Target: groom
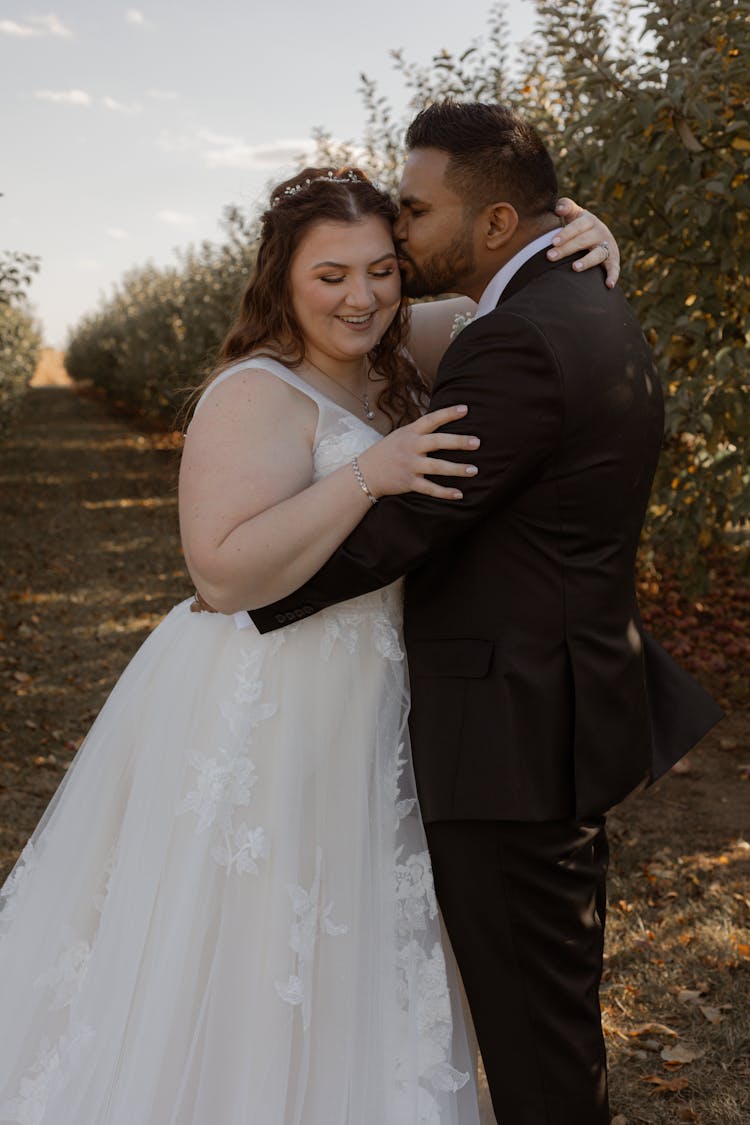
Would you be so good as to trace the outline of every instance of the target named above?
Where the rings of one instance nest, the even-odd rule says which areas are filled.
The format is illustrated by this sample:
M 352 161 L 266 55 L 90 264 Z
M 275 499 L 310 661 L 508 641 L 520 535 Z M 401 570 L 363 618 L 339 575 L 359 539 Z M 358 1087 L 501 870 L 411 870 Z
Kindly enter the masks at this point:
M 391 582 L 407 572 L 405 630 L 412 691 L 411 723 L 414 763 L 440 904 L 466 987 L 497 1117 L 505 1125 L 609 1125 L 605 1057 L 598 998 L 602 961 L 607 855 L 605 812 L 634 789 L 664 772 L 721 717 L 713 703 L 641 630 L 634 585 L 635 555 L 662 437 L 663 409 L 658 377 L 636 318 L 619 290 L 608 290 L 599 271 L 577 273 L 545 256 L 556 227 L 557 183 L 553 163 L 536 132 L 498 105 L 443 103 L 426 108 L 409 127 L 397 233 L 406 293 L 416 296 L 458 291 L 480 302 L 476 318 L 452 343 L 439 368 L 430 409 L 466 402 L 470 431 L 480 437 L 477 478 L 463 482 L 464 500 L 448 503 L 415 494 L 383 499 L 317 575 L 293 595 L 250 615 L 263 632 Z

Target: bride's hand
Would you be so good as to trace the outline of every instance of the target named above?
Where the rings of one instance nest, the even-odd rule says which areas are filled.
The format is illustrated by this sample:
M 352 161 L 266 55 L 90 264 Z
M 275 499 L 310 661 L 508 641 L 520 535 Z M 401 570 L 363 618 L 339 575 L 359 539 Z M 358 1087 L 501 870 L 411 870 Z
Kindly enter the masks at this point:
M 463 494 L 459 489 L 440 486 L 427 479 L 427 475 L 468 477 L 476 475 L 478 469 L 473 465 L 441 460 L 427 455 L 438 450 L 477 450 L 480 441 L 475 437 L 457 434 L 435 432 L 441 427 L 467 415 L 467 406 L 455 406 L 428 413 L 412 423 L 394 431 L 370 447 L 358 457 L 359 466 L 371 493 L 375 497 L 415 492 L 442 499 L 461 499 Z
M 561 198 L 555 208 L 557 214 L 563 218 L 565 225 L 553 238 L 553 249 L 547 253 L 551 261 L 588 249 L 588 254 L 573 265 L 576 270 L 584 270 L 603 264 L 606 272 L 606 284 L 610 289 L 616 285 L 620 271 L 620 255 L 619 248 L 614 236 L 608 227 L 592 213 L 583 209 L 574 201 L 568 198 Z

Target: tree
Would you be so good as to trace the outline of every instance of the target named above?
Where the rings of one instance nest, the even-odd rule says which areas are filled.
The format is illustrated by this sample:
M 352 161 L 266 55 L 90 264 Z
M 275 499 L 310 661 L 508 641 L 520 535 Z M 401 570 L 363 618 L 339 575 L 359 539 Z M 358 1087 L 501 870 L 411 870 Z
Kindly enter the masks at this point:
M 442 50 L 428 67 L 418 67 L 393 54 L 409 94 L 408 116 L 438 98 L 497 100 L 510 104 L 538 127 L 556 157 L 564 191 L 598 212 L 616 233 L 623 252 L 623 282 L 654 349 L 666 394 L 666 440 L 648 521 L 651 541 L 683 558 L 700 577 L 706 549 L 722 541 L 727 527 L 750 519 L 750 468 L 747 457 L 750 422 L 750 91 L 750 0 L 645 0 L 639 7 L 643 24 L 636 35 L 627 0 L 537 0 L 539 49 L 526 55 L 520 77 L 507 58 L 508 28 L 502 5 L 493 10 L 487 36 L 458 55 Z M 361 158 L 377 179 L 394 187 L 402 156 L 401 140 L 408 117 L 398 122 L 373 81 L 361 76 L 367 120 Z M 358 151 L 355 144 L 337 152 L 323 133 L 320 156 L 347 158 Z
M 23 299 L 35 273 L 39 271 L 39 257 L 30 254 L 13 251 L 1 251 L 0 256 L 0 305 L 7 305 Z
M 66 355 L 66 368 L 75 380 L 90 380 L 114 401 L 172 423 L 188 392 L 215 363 L 217 349 L 228 328 L 231 315 L 254 262 L 258 223 L 249 221 L 237 207 L 227 207 L 223 219 L 225 241 L 218 246 L 207 242 L 179 253 L 176 264 L 161 269 L 149 264 L 130 270 L 97 309 L 83 318 L 72 333 Z
M 0 253 L 0 431 L 6 427 L 19 397 L 34 372 L 41 343 L 40 332 L 26 300 L 26 292 L 34 273 L 39 269 L 39 258 L 21 252 L 5 251 Z

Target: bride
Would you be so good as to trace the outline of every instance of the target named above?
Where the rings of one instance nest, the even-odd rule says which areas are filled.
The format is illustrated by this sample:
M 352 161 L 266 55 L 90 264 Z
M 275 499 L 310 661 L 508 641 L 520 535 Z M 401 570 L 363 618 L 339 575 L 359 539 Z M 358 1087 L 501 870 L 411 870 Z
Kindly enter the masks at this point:
M 448 344 L 452 320 L 466 303 L 446 302 L 409 326 L 392 238 L 393 203 L 359 172 L 309 169 L 275 189 L 263 221 L 257 264 L 222 352 L 220 371 L 204 386 L 185 440 L 180 483 L 180 518 L 185 558 L 199 593 L 174 608 L 127 666 L 0 895 L 0 1123 L 18 1125 L 477 1125 L 474 1073 L 450 959 L 446 959 L 410 761 L 399 583 L 261 637 L 238 606 L 268 604 L 301 585 L 331 554 L 380 496 L 414 490 L 460 504 L 460 477 L 471 474 L 472 437 L 441 434 L 438 427 L 466 413 L 460 405 L 420 417 L 432 360 L 420 374 L 408 354 L 437 357 Z M 468 451 L 465 466 L 427 456 L 443 449 Z M 594 247 L 605 229 L 599 224 L 587 238 Z

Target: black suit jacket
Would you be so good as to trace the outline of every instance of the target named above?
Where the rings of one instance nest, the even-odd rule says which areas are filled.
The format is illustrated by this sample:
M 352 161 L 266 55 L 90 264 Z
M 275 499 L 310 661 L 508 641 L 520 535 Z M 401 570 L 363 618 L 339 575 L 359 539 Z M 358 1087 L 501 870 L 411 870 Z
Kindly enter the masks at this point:
M 459 819 L 544 820 L 597 815 L 672 764 L 722 716 L 708 696 L 641 631 L 635 593 L 635 556 L 663 433 L 663 399 L 652 356 L 634 314 L 619 290 L 607 290 L 599 270 L 575 274 L 569 259 L 553 265 L 542 251 L 518 270 L 494 311 L 466 327 L 447 350 L 438 371 L 430 409 L 467 402 L 469 417 L 446 428 L 479 435 L 478 476 L 462 484 L 464 500 L 451 503 L 413 494 L 383 499 L 318 573 L 294 595 L 250 614 L 262 632 L 389 583 L 406 572 L 405 632 L 412 691 L 411 732 L 418 789 L 424 820 Z

